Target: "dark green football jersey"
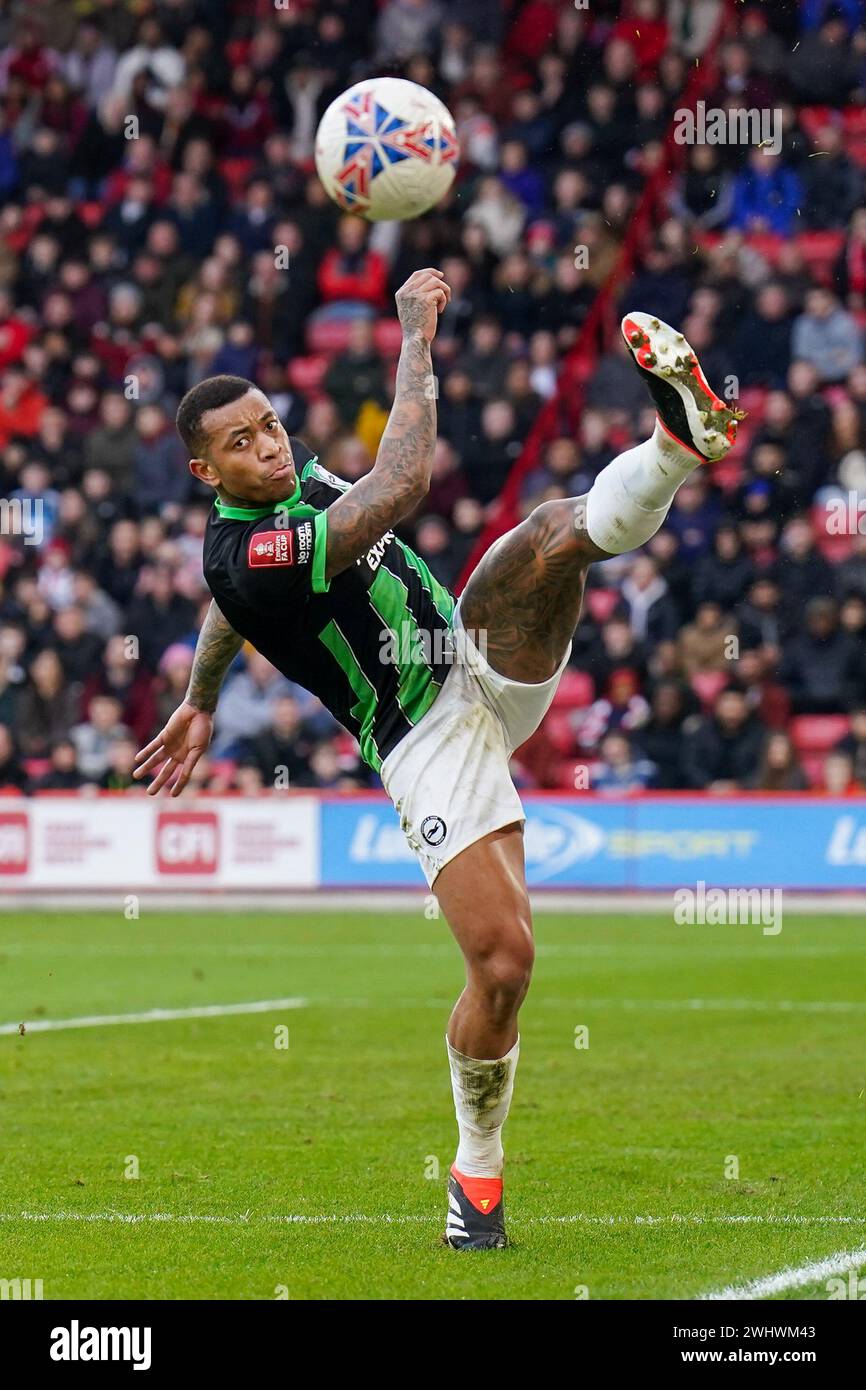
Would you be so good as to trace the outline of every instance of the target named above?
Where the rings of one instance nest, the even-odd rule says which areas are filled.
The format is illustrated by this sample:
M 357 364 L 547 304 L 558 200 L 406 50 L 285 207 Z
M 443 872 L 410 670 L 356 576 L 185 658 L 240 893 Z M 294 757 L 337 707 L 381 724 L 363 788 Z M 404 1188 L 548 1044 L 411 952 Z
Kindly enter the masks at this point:
M 377 772 L 385 758 L 433 704 L 451 667 L 451 627 L 455 598 L 433 575 L 424 561 L 390 531 L 344 572 L 325 580 L 328 508 L 350 485 L 322 468 L 300 440 L 291 440 L 298 479 L 293 494 L 276 507 L 230 507 L 217 500 L 207 526 L 204 544 L 204 576 L 225 619 L 285 676 L 309 689 L 358 740 L 364 758 Z

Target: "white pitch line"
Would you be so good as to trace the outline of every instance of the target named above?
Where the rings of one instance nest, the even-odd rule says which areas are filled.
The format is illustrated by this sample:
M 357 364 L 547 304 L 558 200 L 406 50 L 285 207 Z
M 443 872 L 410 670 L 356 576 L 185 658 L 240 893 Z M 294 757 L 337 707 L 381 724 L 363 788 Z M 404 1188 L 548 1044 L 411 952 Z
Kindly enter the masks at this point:
M 350 1213 L 290 1214 L 211 1214 L 158 1212 L 146 1213 L 57 1211 L 53 1212 L 35 1212 L 24 1210 L 19 1212 L 0 1212 L 0 1222 L 50 1223 L 77 1222 L 88 1224 L 196 1224 L 234 1226 L 298 1224 L 302 1225 L 403 1224 L 428 1223 L 435 1218 L 423 1213 L 379 1214 Z M 645 1215 L 577 1213 L 557 1216 L 511 1218 L 511 1223 L 518 1226 L 561 1224 L 583 1224 L 595 1227 L 657 1227 L 683 1225 L 731 1225 L 748 1224 L 774 1226 L 866 1225 L 866 1216 L 729 1215 L 669 1214 L 661 1216 Z M 722 1297 L 721 1293 L 704 1297 Z
M 443 1009 L 452 1007 L 453 999 L 428 996 L 421 998 L 292 997 L 235 1004 L 199 1006 L 177 1009 L 154 1009 L 142 1012 L 111 1015 L 97 1015 L 55 1020 L 24 1020 L 25 1034 L 127 1024 L 157 1023 L 177 1020 L 263 1013 L 283 1009 L 319 1008 L 338 1009 Z M 866 1011 L 866 1001 L 844 1001 L 729 999 L 692 998 L 668 1000 L 582 996 L 571 998 L 542 998 L 532 1001 L 533 1008 L 621 1008 L 628 1011 L 694 1012 L 699 1011 L 828 1014 L 860 1013 Z M 0 1024 L 0 1037 L 20 1034 L 20 1021 Z
M 24 1021 L 24 1027 L 27 1034 L 33 1033 L 129 1024 L 155 1023 L 178 1020 L 262 1013 L 285 1009 L 298 1009 L 306 1007 L 309 1001 L 298 996 L 278 999 L 230 1004 L 198 1006 L 176 1009 L 156 1009 L 134 1013 L 86 1016 L 65 1019 Z M 0 1025 L 0 1035 L 19 1034 L 21 1023 L 15 1022 Z
M 858 1270 L 866 1261 L 866 1246 L 853 1251 L 840 1252 L 820 1260 L 797 1267 L 787 1267 L 773 1275 L 762 1277 L 740 1285 L 731 1285 L 719 1290 L 701 1296 L 702 1300 L 754 1300 L 768 1298 L 788 1290 L 806 1287 L 851 1270 Z

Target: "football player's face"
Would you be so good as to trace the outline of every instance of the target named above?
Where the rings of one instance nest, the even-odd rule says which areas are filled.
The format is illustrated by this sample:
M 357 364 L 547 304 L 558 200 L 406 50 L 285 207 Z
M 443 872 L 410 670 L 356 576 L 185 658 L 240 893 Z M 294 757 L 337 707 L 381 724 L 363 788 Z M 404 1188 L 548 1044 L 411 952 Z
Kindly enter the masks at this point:
M 219 489 L 226 497 L 259 504 L 277 503 L 288 497 L 296 486 L 296 474 L 287 434 L 266 396 L 255 388 L 236 401 L 205 413 L 201 422 L 208 439 L 205 458 L 191 460 L 190 467 L 195 476 Z

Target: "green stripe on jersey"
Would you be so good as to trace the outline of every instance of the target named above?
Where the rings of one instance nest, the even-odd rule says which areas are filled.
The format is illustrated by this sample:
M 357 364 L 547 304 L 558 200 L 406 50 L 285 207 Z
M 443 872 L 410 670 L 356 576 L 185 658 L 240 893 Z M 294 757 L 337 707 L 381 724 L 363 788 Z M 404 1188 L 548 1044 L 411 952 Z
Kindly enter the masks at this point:
M 325 593 L 329 590 L 330 582 L 326 577 L 327 539 L 327 510 L 316 513 L 314 523 L 314 542 L 311 581 L 312 591 L 317 594 Z
M 439 685 L 434 682 L 431 670 L 426 658 L 423 636 L 408 605 L 408 590 L 404 582 L 384 568 L 379 568 L 368 592 L 370 603 L 386 627 L 393 635 L 397 642 L 398 704 L 410 724 L 415 725 L 431 706 L 439 692 Z M 426 638 L 431 641 L 434 634 L 428 633 Z
M 381 761 L 373 734 L 373 725 L 377 708 L 377 692 L 364 673 L 347 640 L 336 622 L 332 620 L 319 634 L 319 639 L 331 653 L 343 671 L 357 699 L 351 710 L 352 717 L 356 719 L 360 726 L 359 742 L 363 758 L 376 771 L 380 771 Z
M 456 603 L 454 597 L 433 575 L 426 563 L 410 549 L 397 537 L 396 542 L 408 564 L 418 575 L 423 587 L 427 590 L 437 611 L 450 627 Z

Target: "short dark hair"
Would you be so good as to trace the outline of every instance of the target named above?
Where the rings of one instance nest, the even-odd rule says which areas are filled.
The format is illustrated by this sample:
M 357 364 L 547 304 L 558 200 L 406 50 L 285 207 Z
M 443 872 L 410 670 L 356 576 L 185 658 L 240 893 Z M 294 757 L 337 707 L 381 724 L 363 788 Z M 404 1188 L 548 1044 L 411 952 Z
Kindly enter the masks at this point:
M 193 457 L 199 456 L 208 441 L 201 424 L 203 415 L 239 399 L 249 391 L 258 389 L 253 382 L 241 377 L 232 375 L 218 375 L 202 381 L 188 391 L 181 400 L 176 415 L 176 426 L 185 446 Z

